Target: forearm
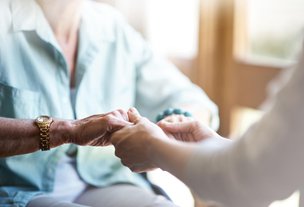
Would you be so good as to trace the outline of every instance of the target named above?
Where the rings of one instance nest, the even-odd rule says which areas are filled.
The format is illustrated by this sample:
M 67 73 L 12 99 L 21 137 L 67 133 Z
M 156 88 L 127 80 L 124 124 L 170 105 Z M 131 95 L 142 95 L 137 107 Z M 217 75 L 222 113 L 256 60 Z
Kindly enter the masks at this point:
M 149 151 L 151 152 L 150 154 L 152 161 L 155 165 L 163 170 L 167 171 L 171 173 L 182 180 L 187 180 L 188 173 L 185 171 L 188 171 L 189 164 L 194 157 L 198 149 L 200 152 L 201 145 L 204 145 L 207 150 L 207 154 L 211 153 L 214 151 L 219 151 L 225 148 L 233 143 L 232 141 L 227 139 L 218 137 L 213 138 L 209 138 L 199 143 L 188 143 L 176 141 L 168 140 L 160 140 L 156 139 L 151 141 L 150 145 L 151 147 Z
M 268 206 L 273 200 L 285 198 L 293 192 L 303 185 L 303 180 L 304 168 L 299 162 L 304 157 L 303 144 L 304 146 L 303 133 L 304 135 L 303 120 L 304 112 L 301 108 L 304 102 L 304 99 L 302 95 L 304 75 L 303 69 L 304 61 L 304 56 L 302 61 L 285 86 L 277 95 L 271 109 L 268 110 L 259 122 L 252 127 L 232 146 L 218 150 L 212 150 L 206 145 L 201 145 L 195 151 L 193 156 L 190 160 L 188 168 L 187 177 L 183 180 L 202 197 L 219 201 L 227 206 Z
M 152 163 L 163 170 L 167 171 L 180 178 L 184 176 L 183 173 L 182 169 L 186 169 L 185 168 L 192 154 L 192 149 L 193 145 L 170 140 L 164 140 L 155 139 L 151 140 L 149 153 L 152 160 Z
M 31 153 L 40 150 L 40 139 L 39 130 L 37 126 L 35 125 L 34 120 L 20 120 L 16 119 L 0 118 L 0 157 L 4 157 L 16 155 L 23 154 Z M 67 141 L 67 134 L 65 129 L 67 128 L 67 123 L 63 121 L 55 120 L 50 129 L 50 144 L 51 148 L 53 148 L 63 144 Z

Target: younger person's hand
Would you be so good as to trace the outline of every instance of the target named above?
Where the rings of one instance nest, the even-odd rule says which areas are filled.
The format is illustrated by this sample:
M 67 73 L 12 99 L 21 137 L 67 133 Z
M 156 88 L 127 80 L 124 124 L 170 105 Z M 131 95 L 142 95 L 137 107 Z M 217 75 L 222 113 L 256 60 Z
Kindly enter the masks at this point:
M 172 122 L 171 120 L 169 121 L 165 119 L 159 122 L 158 126 L 163 129 L 166 133 L 178 140 L 186 142 L 198 142 L 208 138 L 222 138 L 217 133 L 207 126 L 198 121 L 194 120 L 193 118 L 185 117 L 181 117 Z
M 129 119 L 134 125 L 129 125 L 118 131 L 114 133 L 111 137 L 110 142 L 114 145 L 115 149 L 115 155 L 121 159 L 122 164 L 128 167 L 135 172 L 141 172 L 151 170 L 156 168 L 153 158 L 154 150 L 153 144 L 158 140 L 168 140 L 168 138 L 161 128 L 160 128 L 155 124 L 151 122 L 147 119 L 140 116 L 136 109 L 133 108 L 128 111 Z

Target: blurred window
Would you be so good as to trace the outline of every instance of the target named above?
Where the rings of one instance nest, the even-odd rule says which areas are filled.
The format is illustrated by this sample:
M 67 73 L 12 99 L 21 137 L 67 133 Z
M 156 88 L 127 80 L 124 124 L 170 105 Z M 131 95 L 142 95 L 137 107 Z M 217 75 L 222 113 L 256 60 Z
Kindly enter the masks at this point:
M 192 58 L 197 55 L 198 41 L 198 35 L 199 13 L 199 0 L 178 0 L 180 1 L 172 0 L 147 0 L 147 37 L 153 48 L 157 53 L 167 56 L 181 57 L 186 58 Z
M 304 0 L 248 0 L 248 22 L 249 52 L 251 56 L 255 57 L 288 60 L 295 60 L 303 44 L 302 44 L 304 33 Z

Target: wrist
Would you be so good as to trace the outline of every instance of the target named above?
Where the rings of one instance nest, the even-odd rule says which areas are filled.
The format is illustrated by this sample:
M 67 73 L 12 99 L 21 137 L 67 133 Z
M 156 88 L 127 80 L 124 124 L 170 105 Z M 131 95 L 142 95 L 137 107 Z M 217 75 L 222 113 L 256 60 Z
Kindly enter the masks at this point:
M 151 160 L 152 164 L 164 171 L 167 171 L 174 174 L 175 175 L 180 178 L 184 175 L 184 170 L 192 154 L 192 146 L 184 143 L 181 143 L 177 141 L 171 139 L 165 140 L 159 139 L 148 144 L 151 144 L 151 151 L 155 150 L 154 151 L 151 155 Z
M 158 122 L 167 117 L 173 115 L 182 115 L 186 117 L 190 117 L 193 115 L 190 112 L 182 110 L 183 109 L 175 108 L 169 108 L 165 110 L 162 113 L 158 114 L 156 118 L 156 122 Z
M 56 118 L 50 128 L 50 142 L 51 148 L 57 147 L 64 144 L 71 143 L 72 126 L 71 121 L 65 120 L 56 120 Z
M 151 138 L 148 144 L 150 146 L 148 149 L 148 157 L 150 157 L 150 163 L 156 167 L 156 168 L 160 168 L 163 169 L 166 157 L 164 152 L 167 151 L 168 147 L 168 144 L 166 140 L 159 138 L 153 138 L 152 140 Z

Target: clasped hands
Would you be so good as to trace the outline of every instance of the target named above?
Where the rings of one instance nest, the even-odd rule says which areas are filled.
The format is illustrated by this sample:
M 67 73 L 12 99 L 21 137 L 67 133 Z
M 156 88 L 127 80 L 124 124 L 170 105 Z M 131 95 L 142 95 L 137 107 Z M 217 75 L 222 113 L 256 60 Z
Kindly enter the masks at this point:
M 102 146 L 113 145 L 115 148 L 115 155 L 121 159 L 122 164 L 128 167 L 135 172 L 139 172 L 151 170 L 158 167 L 153 160 L 153 155 L 158 142 L 162 142 L 169 143 L 182 141 L 185 142 L 198 142 L 208 138 L 219 137 L 219 135 L 208 127 L 191 118 L 180 115 L 175 115 L 167 117 L 156 124 L 141 116 L 135 108 L 131 108 L 126 112 L 123 110 L 118 110 L 102 115 L 96 115 L 83 119 L 72 122 L 75 128 L 74 133 L 71 137 L 74 139 L 69 141 L 79 145 Z

